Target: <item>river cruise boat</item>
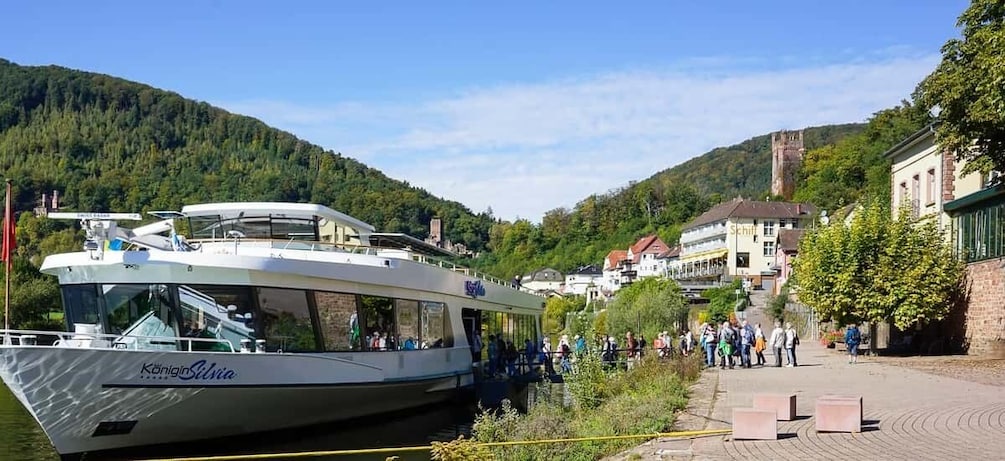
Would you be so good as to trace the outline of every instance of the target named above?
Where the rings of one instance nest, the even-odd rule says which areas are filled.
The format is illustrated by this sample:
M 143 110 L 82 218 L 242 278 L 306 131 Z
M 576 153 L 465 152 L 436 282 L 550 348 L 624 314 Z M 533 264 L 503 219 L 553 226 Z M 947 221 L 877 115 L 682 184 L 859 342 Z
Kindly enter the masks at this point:
M 486 330 L 517 342 L 538 336 L 544 299 L 499 280 L 447 262 L 451 252 L 403 234 L 377 233 L 371 225 L 321 205 L 286 203 L 217 203 L 186 206 L 179 212 L 153 212 L 157 222 L 130 229 L 119 224 L 142 219 L 141 215 L 126 213 L 50 213 L 51 218 L 79 219 L 87 234 L 83 252 L 49 255 L 40 270 L 59 278 L 67 331 L 4 330 L 0 354 L 0 377 L 45 431 L 57 452 L 69 459 L 86 452 L 211 438 L 298 427 L 377 414 L 438 402 L 473 383 L 472 331 Z

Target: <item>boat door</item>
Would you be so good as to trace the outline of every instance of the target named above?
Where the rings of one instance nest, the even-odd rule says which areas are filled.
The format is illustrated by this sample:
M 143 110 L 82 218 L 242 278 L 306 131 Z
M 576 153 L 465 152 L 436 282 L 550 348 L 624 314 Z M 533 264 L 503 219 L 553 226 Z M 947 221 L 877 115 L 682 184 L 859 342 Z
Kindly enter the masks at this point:
M 469 346 L 473 343 L 474 333 L 476 332 L 481 333 L 481 314 L 479 310 L 467 308 L 462 308 L 462 321 Z M 481 351 L 477 352 L 472 347 L 472 358 L 473 362 L 481 361 Z M 485 338 L 481 338 L 483 346 L 482 349 L 484 349 L 484 344 Z

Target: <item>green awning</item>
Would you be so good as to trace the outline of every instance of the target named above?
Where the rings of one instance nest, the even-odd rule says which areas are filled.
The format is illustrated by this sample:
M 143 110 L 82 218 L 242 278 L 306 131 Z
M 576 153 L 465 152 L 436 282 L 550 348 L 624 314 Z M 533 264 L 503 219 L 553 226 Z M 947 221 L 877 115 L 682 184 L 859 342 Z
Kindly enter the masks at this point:
M 1001 197 L 1005 198 L 1005 185 L 999 185 L 994 187 L 988 188 L 982 190 L 943 204 L 943 210 L 952 215 L 954 211 L 961 211 L 966 208 L 983 204 L 988 201 Z

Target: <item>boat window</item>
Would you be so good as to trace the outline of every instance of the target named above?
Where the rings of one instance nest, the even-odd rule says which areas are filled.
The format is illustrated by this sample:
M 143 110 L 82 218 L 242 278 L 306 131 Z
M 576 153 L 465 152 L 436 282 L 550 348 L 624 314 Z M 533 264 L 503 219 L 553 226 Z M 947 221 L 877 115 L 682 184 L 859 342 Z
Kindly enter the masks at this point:
M 304 219 L 274 218 L 271 222 L 272 239 L 293 240 L 319 241 L 316 224 L 314 220 Z
M 223 220 L 223 227 L 225 235 L 232 231 L 239 232 L 242 238 L 263 239 L 267 239 L 271 238 L 269 217 L 245 217 L 238 219 Z
M 105 323 L 110 333 L 123 336 L 116 342 L 141 349 L 176 350 L 180 346 L 173 338 L 179 336 L 178 327 L 169 287 L 161 284 L 105 284 L 100 287 L 105 303 Z
M 191 236 L 195 239 L 221 239 L 225 237 L 225 231 L 222 230 L 219 216 L 193 216 L 189 220 L 192 231 Z
M 422 348 L 435 348 L 448 346 L 445 344 L 444 331 L 445 307 L 443 303 L 435 302 L 422 302 L 422 311 L 420 324 L 422 328 Z
M 255 288 L 261 313 L 260 319 L 266 342 L 266 351 L 301 352 L 315 352 L 319 350 L 315 336 L 308 303 L 307 292 L 303 290 L 272 288 Z
M 242 286 L 204 285 L 178 285 L 178 293 L 183 320 L 182 336 L 223 339 L 230 342 L 234 350 L 240 350 L 242 339 L 255 340 L 254 306 L 249 288 Z M 193 350 L 231 350 L 224 344 L 214 344 L 206 342 L 193 343 Z
M 315 291 L 313 295 L 326 351 L 341 351 L 360 350 L 362 345 L 361 338 L 361 328 L 357 311 L 356 295 L 351 294 Z
M 397 342 L 401 350 L 414 350 L 419 348 L 421 339 L 419 331 L 419 302 L 412 300 L 404 300 L 398 299 L 395 303 L 396 320 L 397 330 Z
M 361 299 L 361 309 L 365 327 L 364 346 L 365 350 L 379 351 L 384 350 L 396 350 L 395 340 L 394 309 L 393 299 L 375 296 L 363 295 Z
M 98 296 L 97 286 L 93 284 L 85 284 L 81 285 L 63 285 L 62 290 L 63 302 L 68 331 L 74 331 L 75 323 L 96 325 L 100 323 L 100 310 Z

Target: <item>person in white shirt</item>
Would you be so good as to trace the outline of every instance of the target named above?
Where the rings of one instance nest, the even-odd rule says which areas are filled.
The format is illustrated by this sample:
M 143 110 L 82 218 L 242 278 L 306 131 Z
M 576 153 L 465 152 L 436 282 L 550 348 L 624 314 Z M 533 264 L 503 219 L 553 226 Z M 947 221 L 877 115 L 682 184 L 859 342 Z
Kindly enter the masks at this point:
M 791 323 L 786 323 L 785 338 L 785 347 L 786 349 L 788 362 L 787 367 L 793 367 L 797 366 L 795 349 L 799 342 L 798 335 Z
M 785 334 L 781 326 L 780 322 L 775 322 L 775 327 L 772 332 L 768 342 L 773 351 L 775 358 L 775 367 L 782 367 L 782 354 L 785 347 Z

